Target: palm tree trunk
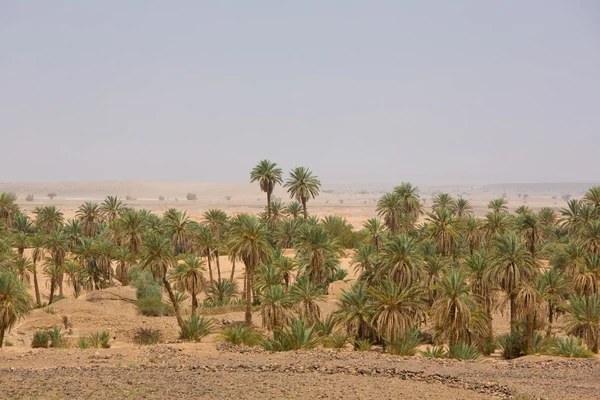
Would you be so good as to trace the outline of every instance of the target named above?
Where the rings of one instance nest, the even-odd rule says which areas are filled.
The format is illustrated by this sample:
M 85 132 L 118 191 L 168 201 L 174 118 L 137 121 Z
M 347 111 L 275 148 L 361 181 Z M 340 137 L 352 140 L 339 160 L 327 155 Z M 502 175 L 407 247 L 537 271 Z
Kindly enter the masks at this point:
M 52 304 L 53 301 L 55 288 L 56 284 L 56 280 L 55 278 L 51 278 L 50 291 L 50 293 L 48 305 Z
M 193 315 L 194 315 L 198 306 L 198 301 L 196 292 L 195 291 L 191 293 L 192 297 L 192 301 L 191 308 L 192 306 L 191 313 Z
M 532 355 L 533 351 L 533 346 L 534 326 L 533 315 L 529 315 L 526 317 L 527 329 L 527 353 Z
M 59 273 L 58 280 L 59 292 L 59 296 L 62 297 L 64 296 L 63 287 L 63 277 L 64 279 L 62 272 L 60 275 Z
M 5 331 L 2 327 L 2 329 L 0 329 L 0 348 L 2 348 L 3 347 Z
M 549 314 L 548 312 L 549 321 L 548 328 L 546 333 L 546 337 L 550 337 L 551 335 L 552 327 L 553 323 L 553 319 L 554 315 L 553 314 L 554 308 L 551 300 L 549 300 L 548 302 L 548 306 Z
M 271 194 L 268 190 L 267 193 L 267 220 L 270 224 L 271 220 L 271 210 L 270 206 L 271 202 Z
M 300 199 L 302 200 L 302 204 L 304 217 L 305 221 L 308 217 L 307 208 L 306 200 L 304 199 Z
M 511 334 L 515 332 L 516 330 L 516 320 L 515 299 L 515 294 L 511 292 L 510 297 L 510 324 Z
M 34 261 L 33 266 L 33 276 L 35 293 L 37 306 L 41 306 L 41 299 L 38 281 L 37 276 L 37 271 L 36 264 Z
M 252 283 L 252 274 L 250 270 L 247 265 L 246 270 L 246 301 L 247 301 L 245 313 L 245 325 L 251 328 L 252 324 L 252 289 L 251 291 Z
M 236 267 L 235 262 L 235 256 L 232 261 L 232 269 L 230 277 L 230 281 L 233 283 L 234 282 L 235 268 Z
M 214 282 L 213 275 L 211 260 L 211 258 L 210 249 L 207 258 L 208 265 L 209 271 L 209 275 L 211 285 Z
M 180 312 L 179 306 L 176 300 L 170 284 L 166 277 L 163 277 L 163 283 L 170 299 L 174 310 L 175 314 L 179 327 L 183 327 L 183 321 Z
M 221 276 L 220 265 L 219 254 L 218 250 L 215 250 L 215 254 L 217 265 L 217 272 L 219 283 L 221 280 Z

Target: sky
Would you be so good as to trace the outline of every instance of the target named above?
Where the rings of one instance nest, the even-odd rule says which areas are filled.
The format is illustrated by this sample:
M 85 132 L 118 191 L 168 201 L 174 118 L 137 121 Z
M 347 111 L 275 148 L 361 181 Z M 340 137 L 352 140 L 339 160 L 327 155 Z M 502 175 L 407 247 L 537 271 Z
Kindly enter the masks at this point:
M 260 1 L 129 1 L 0 0 L 0 182 L 108 180 L 249 181 L 249 172 L 260 159 L 273 160 L 287 172 L 298 165 L 310 168 L 325 183 L 397 183 L 408 180 L 418 184 L 526 182 L 588 182 L 600 179 L 600 2 L 594 0 L 460 1 Z

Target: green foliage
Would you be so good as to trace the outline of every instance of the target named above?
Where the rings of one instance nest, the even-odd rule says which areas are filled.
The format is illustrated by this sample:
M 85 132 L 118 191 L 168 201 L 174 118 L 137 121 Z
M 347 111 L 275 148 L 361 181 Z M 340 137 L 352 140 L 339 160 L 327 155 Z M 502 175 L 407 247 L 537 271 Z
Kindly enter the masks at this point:
M 478 360 L 481 356 L 475 344 L 468 344 L 462 341 L 449 346 L 448 352 L 448 357 L 450 358 L 462 360 Z
M 337 323 L 337 318 L 332 314 L 331 314 L 319 321 L 315 325 L 315 332 L 321 336 L 325 336 L 330 335 L 333 331 Z
M 47 330 L 39 330 L 34 333 L 33 339 L 31 345 L 32 348 L 48 348 L 50 344 L 50 337 Z
M 537 332 L 534 332 L 533 343 L 533 354 L 550 354 L 552 350 L 556 344 L 556 338 L 552 337 L 546 337 Z
M 319 344 L 320 339 L 316 334 L 313 326 L 308 326 L 301 318 L 295 318 L 287 325 L 282 328 L 276 328 L 272 339 L 268 339 L 263 342 L 263 345 L 266 350 L 273 351 L 288 351 L 304 349 L 310 349 L 315 347 Z
M 48 306 L 44 308 L 43 307 L 43 311 L 49 314 L 56 314 L 56 313 L 53 307 L 49 306 Z
M 136 290 L 136 295 L 137 299 L 150 298 L 162 298 L 162 288 L 156 281 L 150 272 L 146 271 L 140 271 L 136 269 L 132 268 L 130 275 L 131 284 Z
M 444 347 L 445 346 L 435 346 L 431 347 L 427 346 L 425 350 L 420 353 L 426 358 L 447 358 L 448 354 Z
M 512 359 L 520 357 L 524 355 L 523 342 L 521 334 L 517 331 L 513 333 L 509 333 L 501 335 L 496 339 L 502 351 L 503 358 L 508 359 Z
M 157 329 L 147 328 L 139 328 L 133 338 L 135 343 L 141 345 L 151 345 L 159 343 L 161 341 L 162 337 L 161 331 Z
M 354 342 L 354 349 L 358 351 L 370 351 L 372 347 L 373 343 L 370 339 L 356 339 Z
M 90 347 L 97 348 L 110 348 L 110 332 L 106 331 L 91 333 L 88 337 L 88 342 Z
M 88 341 L 85 336 L 80 336 L 77 343 L 77 347 L 80 349 L 86 349 L 90 348 L 90 345 Z
M 348 340 L 348 335 L 338 331 L 334 332 L 323 338 L 323 346 L 328 348 L 332 348 L 339 349 L 343 348 Z
M 236 345 L 243 345 L 252 347 L 260 345 L 263 341 L 262 335 L 251 328 L 241 324 L 235 324 L 223 330 L 220 337 L 222 341 Z
M 52 329 L 47 331 L 50 339 L 50 347 L 57 348 L 67 347 L 68 343 L 65 341 L 61 331 L 61 327 L 59 325 L 55 325 Z
M 198 315 L 192 315 L 189 319 L 185 321 L 181 327 L 180 332 L 180 338 L 186 340 L 200 342 L 202 338 L 214 332 L 214 319 L 212 319 L 196 316 Z
M 153 316 L 157 317 L 164 316 L 171 314 L 172 310 L 172 306 L 164 302 L 163 302 L 161 298 L 153 297 L 142 297 L 137 302 L 137 306 L 140 313 L 146 316 Z
M 221 281 L 217 280 L 212 283 L 207 290 L 207 296 L 204 302 L 206 306 L 213 306 L 228 305 L 237 298 L 238 294 L 237 282 L 233 282 L 228 279 L 222 279 Z
M 493 339 L 485 338 L 482 348 L 482 353 L 487 356 L 488 356 L 494 353 L 497 347 L 497 341 Z
M 583 344 L 581 339 L 573 336 L 569 336 L 565 338 L 559 337 L 557 339 L 553 349 L 553 354 L 559 356 L 565 357 L 584 358 L 590 358 L 594 356 L 594 353 L 592 352 Z
M 395 341 L 391 342 L 387 342 L 386 345 L 388 352 L 395 355 L 406 356 L 412 356 L 416 354 L 417 348 L 420 344 L 420 331 L 416 329 L 411 329 L 403 336 L 399 336 Z

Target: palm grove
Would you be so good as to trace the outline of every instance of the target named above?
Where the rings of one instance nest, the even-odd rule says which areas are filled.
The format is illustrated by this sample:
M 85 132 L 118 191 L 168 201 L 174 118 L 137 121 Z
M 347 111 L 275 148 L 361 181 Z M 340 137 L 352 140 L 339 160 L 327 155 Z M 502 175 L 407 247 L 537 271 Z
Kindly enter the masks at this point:
M 65 221 L 61 211 L 52 206 L 36 207 L 30 217 L 20 210 L 11 195 L 0 193 L 0 337 L 33 307 L 43 307 L 37 275 L 45 273 L 50 284 L 49 304 L 63 297 L 65 284 L 71 287 L 75 296 L 119 284 L 135 286 L 140 310 L 151 315 L 175 315 L 184 337 L 198 339 L 204 334 L 184 334 L 193 328 L 205 334 L 213 330 L 213 321 L 197 316 L 207 309 L 217 307 L 245 310 L 245 324 L 229 328 L 226 336 L 235 342 L 260 343 L 272 351 L 313 347 L 320 343 L 339 348 L 348 342 L 361 351 L 377 344 L 395 354 L 414 354 L 419 343 L 431 343 L 424 355 L 435 357 L 475 358 L 500 348 L 506 358 L 544 352 L 566 355 L 597 354 L 600 337 L 600 187 L 592 187 L 581 200 L 571 199 L 559 212 L 547 207 L 535 212 L 524 206 L 509 214 L 505 198 L 491 200 L 484 218 L 475 217 L 469 201 L 443 193 L 436 195 L 428 211 L 415 186 L 404 182 L 377 202 L 377 218 L 371 218 L 356 230 L 338 215 L 318 218 L 309 214 L 309 202 L 320 194 L 320 181 L 308 168 L 293 168 L 287 181 L 278 165 L 264 159 L 249 174 L 266 195 L 267 205 L 260 215 L 241 214 L 230 216 L 220 209 L 206 210 L 200 223 L 191 220 L 186 212 L 170 208 L 160 217 L 150 212 L 127 207 L 118 197 L 108 197 L 100 204 L 88 201 L 80 206 L 74 219 Z M 335 313 L 323 316 L 319 303 L 325 300 L 329 283 L 346 278 L 347 272 L 339 266 L 341 258 L 348 256 L 359 278 L 339 296 Z M 496 337 L 491 321 L 499 312 L 508 314 L 511 330 Z M 264 340 L 252 327 L 253 314 L 259 311 L 263 329 L 270 332 Z M 282 185 L 292 200 L 286 204 L 272 197 L 276 185 Z M 233 268 L 226 277 L 221 269 L 221 256 L 227 256 Z M 244 266 L 242 288 L 237 287 L 236 264 Z M 163 290 L 170 301 L 163 304 Z M 205 291 L 202 303 L 197 297 Z

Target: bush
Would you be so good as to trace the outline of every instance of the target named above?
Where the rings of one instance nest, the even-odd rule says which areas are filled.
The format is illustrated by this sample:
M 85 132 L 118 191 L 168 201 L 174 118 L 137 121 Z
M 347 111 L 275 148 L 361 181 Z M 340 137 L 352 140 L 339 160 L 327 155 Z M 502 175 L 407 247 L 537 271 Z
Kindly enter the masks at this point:
M 7 192 L 6 194 L 13 202 L 17 201 L 18 198 L 15 192 Z
M 486 338 L 484 341 L 482 348 L 482 353 L 487 356 L 488 356 L 495 352 L 497 345 L 496 341 L 492 339 Z
M 498 336 L 497 341 L 502 351 L 503 358 L 508 359 L 512 359 L 520 357 L 524 355 L 522 339 L 518 331 L 513 333 L 505 334 Z
M 435 346 L 431 347 L 427 346 L 425 350 L 420 353 L 426 358 L 447 358 L 448 354 L 446 350 L 445 350 L 443 346 Z
M 207 296 L 204 303 L 212 306 L 225 305 L 231 304 L 229 303 L 238 296 L 238 292 L 237 283 L 233 282 L 228 279 L 220 279 L 212 282 L 206 292 Z
M 448 354 L 449 358 L 457 359 L 462 360 L 475 360 L 480 359 L 481 355 L 474 344 L 468 344 L 464 342 L 459 342 L 449 347 Z
M 197 200 L 197 195 L 194 193 L 187 193 L 186 195 L 186 199 L 190 201 L 194 201 Z
M 319 337 L 316 335 L 313 326 L 308 326 L 301 318 L 295 318 L 290 323 L 290 324 L 282 328 L 275 328 L 273 339 L 268 339 L 263 342 L 263 345 L 266 350 L 273 351 L 287 351 L 305 349 L 310 349 L 316 347 L 320 341 Z
M 90 345 L 87 340 L 84 336 L 80 336 L 78 340 L 78 341 L 77 345 L 79 349 L 86 349 L 90 347 Z
M 47 330 L 39 330 L 34 333 L 33 339 L 31 345 L 32 348 L 48 348 L 50 343 L 50 337 Z
M 225 342 L 234 344 L 235 345 L 244 345 L 252 347 L 261 344 L 263 341 L 261 334 L 250 328 L 244 325 L 240 324 L 236 324 L 225 329 L 221 334 L 220 339 Z
M 34 201 L 34 195 L 32 194 L 28 194 L 25 199 L 27 202 L 31 202 Z
M 333 331 L 335 327 L 337 320 L 332 313 L 315 324 L 315 330 L 320 336 L 324 337 L 330 335 Z
M 161 298 L 151 297 L 143 297 L 137 301 L 137 306 L 140 313 L 146 316 L 152 316 L 157 317 L 169 315 L 172 310 L 172 306 L 164 302 L 163 302 Z
M 348 339 L 347 335 L 340 332 L 335 332 L 323 338 L 323 343 L 324 347 L 331 348 L 340 349 L 344 347 Z
M 358 351 L 370 351 L 372 347 L 373 343 L 371 340 L 367 339 L 356 339 L 354 342 L 354 349 Z
M 147 328 L 139 328 L 133 338 L 135 343 L 141 345 L 150 345 L 159 343 L 161 341 L 162 337 L 161 331 L 157 329 Z
M 158 199 L 160 201 L 164 201 L 165 199 L 165 197 L 163 196 L 159 196 Z
M 67 347 L 68 343 L 65 341 L 61 331 L 61 327 L 59 325 L 55 325 L 52 330 L 48 330 L 47 332 L 49 336 L 50 340 L 50 347 L 57 348 L 63 347 Z
M 533 354 L 549 354 L 556 345 L 556 339 L 553 337 L 549 337 L 547 338 L 537 332 L 534 332 L 533 343 Z
M 162 288 L 148 271 L 143 271 L 139 270 L 139 267 L 133 267 L 130 272 L 130 276 L 131 284 L 136 290 L 136 297 L 139 299 L 150 297 L 158 298 L 162 298 Z
M 110 336 L 110 332 L 106 331 L 101 331 L 103 332 L 98 332 L 92 333 L 89 335 L 88 340 L 90 347 L 97 348 L 110 348 L 110 342 L 109 344 Z
M 183 339 L 193 341 L 200 342 L 202 338 L 214 332 L 214 319 L 210 319 L 197 316 L 199 315 L 193 315 L 186 321 L 184 321 L 180 331 L 180 339 Z
M 53 192 L 49 193 L 47 195 L 48 198 L 49 196 L 50 200 L 54 200 L 52 199 L 57 196 L 57 194 Z
M 594 356 L 593 352 L 587 349 L 580 338 L 570 336 L 566 338 L 557 338 L 556 343 L 554 347 L 553 354 L 559 356 L 565 357 L 586 358 L 590 358 Z
M 406 332 L 405 336 L 399 338 L 394 342 L 387 342 L 386 344 L 389 353 L 396 355 L 405 356 L 412 356 L 416 354 L 417 348 L 420 344 L 419 334 L 420 335 L 419 330 L 414 329 Z

